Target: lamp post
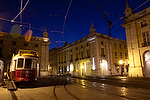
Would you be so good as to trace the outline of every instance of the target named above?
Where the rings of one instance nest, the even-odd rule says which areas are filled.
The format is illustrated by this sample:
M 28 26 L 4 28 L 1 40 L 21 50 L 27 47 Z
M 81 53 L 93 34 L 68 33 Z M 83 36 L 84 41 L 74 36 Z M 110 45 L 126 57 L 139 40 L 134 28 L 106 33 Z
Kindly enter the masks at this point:
M 119 60 L 119 64 L 121 68 L 121 74 L 123 77 L 124 69 L 124 64 L 123 60 Z

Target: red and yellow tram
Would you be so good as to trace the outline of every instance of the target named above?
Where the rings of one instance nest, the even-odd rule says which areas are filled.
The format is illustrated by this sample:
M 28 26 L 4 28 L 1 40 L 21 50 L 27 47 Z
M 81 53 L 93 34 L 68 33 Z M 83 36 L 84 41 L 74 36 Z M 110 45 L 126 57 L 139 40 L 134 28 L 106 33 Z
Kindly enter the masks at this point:
M 36 52 L 32 50 L 19 50 L 18 54 L 12 57 L 10 68 L 10 76 L 11 80 L 15 81 L 16 82 L 28 82 L 28 81 L 32 82 L 37 80 L 38 72 L 38 56 Z

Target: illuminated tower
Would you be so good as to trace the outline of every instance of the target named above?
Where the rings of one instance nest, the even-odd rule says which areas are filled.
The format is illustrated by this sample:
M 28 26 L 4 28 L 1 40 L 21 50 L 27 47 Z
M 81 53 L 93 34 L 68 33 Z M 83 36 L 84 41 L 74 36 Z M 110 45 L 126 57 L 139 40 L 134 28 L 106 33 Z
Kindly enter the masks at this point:
M 47 76 L 48 75 L 48 71 L 49 59 L 49 44 L 50 44 L 48 36 L 49 34 L 48 35 L 46 28 L 45 31 L 42 35 L 43 35 L 41 42 L 41 49 L 40 56 L 41 54 L 40 63 L 40 76 Z

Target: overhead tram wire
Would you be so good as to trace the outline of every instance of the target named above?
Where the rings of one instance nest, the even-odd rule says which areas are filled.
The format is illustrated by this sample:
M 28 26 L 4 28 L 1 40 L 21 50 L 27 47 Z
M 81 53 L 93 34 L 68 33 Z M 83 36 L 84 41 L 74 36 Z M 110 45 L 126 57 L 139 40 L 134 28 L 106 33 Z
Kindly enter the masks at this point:
M 30 0 L 28 0 L 23 8 L 22 10 L 21 8 L 21 10 L 18 14 L 12 21 L 14 21 L 23 11 L 27 5 L 29 1 Z
M 150 0 L 148 0 L 146 1 L 139 6 L 132 11 L 134 11 L 148 2 Z
M 33 27 L 36 26 L 41 27 L 45 27 L 53 29 L 57 29 L 56 30 L 49 31 L 49 32 L 56 33 L 62 33 L 62 31 L 58 31 L 58 29 L 61 30 L 63 29 L 61 28 L 59 28 L 47 26 L 35 24 L 31 24 L 26 22 L 22 22 L 22 25 L 25 27 L 29 27 L 27 28 L 31 27 L 29 28 L 42 31 L 44 31 L 44 29 L 42 30 L 41 28 Z M 21 24 L 21 22 L 17 21 L 12 22 L 12 20 L 11 19 L 1 18 L 0 16 L 0 20 L 6 21 L 12 23 Z M 72 32 L 81 33 L 84 35 L 85 35 L 89 34 L 87 32 L 83 32 L 74 30 L 64 29 L 64 31 L 68 31 Z M 29 26 L 26 26 L 27 25 Z M 48 31 L 48 30 L 47 29 L 47 31 Z
M 20 10 L 21 12 L 22 8 L 23 0 L 21 0 Z M 22 13 L 20 13 L 20 21 L 22 24 Z
M 94 3 L 98 9 L 105 19 L 107 21 L 109 30 L 109 35 L 111 38 L 111 28 L 113 28 L 112 23 L 109 19 L 108 21 L 108 19 L 105 15 L 103 11 L 102 11 L 100 7 L 95 0 L 93 0 Z
M 96 10 L 98 11 L 98 9 L 86 6 L 74 3 L 72 3 L 72 4 L 83 7 Z M 70 3 L 68 1 L 61 0 L 59 0 L 63 2 Z
M 21 22 L 17 21 L 13 21 L 9 19 L 3 18 L 0 17 L 0 20 L 7 21 L 13 23 L 21 24 Z M 31 28 L 31 24 L 30 23 L 22 22 L 22 24 L 29 25 L 29 30 Z
M 111 24 L 113 25 L 124 18 L 125 17 L 121 17 L 121 18 L 113 23 Z M 109 26 L 107 27 L 100 32 L 102 32 L 109 28 Z
M 95 8 L 83 5 L 75 3 L 72 2 L 73 5 L 75 5 L 87 8 L 99 11 L 97 8 Z M 61 0 L 59 0 L 63 2 L 70 3 L 68 1 Z M 107 12 L 109 11 L 105 11 L 103 12 Z M 112 12 L 115 13 L 117 12 Z
M 53 16 L 64 17 L 66 16 L 55 14 L 49 14 L 37 11 L 29 9 L 24 9 L 27 11 L 29 11 L 37 13 L 44 15 Z
M 150 0 L 148 0 L 146 1 L 137 7 L 132 11 L 134 11 L 148 2 Z M 111 24 L 113 25 L 117 23 L 117 22 L 121 20 L 126 16 L 124 16 L 122 17 L 113 23 Z M 110 27 L 106 27 L 105 29 L 100 32 L 102 32 Z
M 72 4 L 84 7 L 91 9 L 97 10 L 98 12 L 98 9 L 86 6 L 74 3 L 72 3 Z M 148 2 L 150 0 L 148 0 L 146 1 L 139 6 L 132 11 L 134 11 Z M 111 24 L 113 25 L 124 18 L 125 16 L 122 17 L 118 19 L 118 20 Z M 70 3 L 68 1 L 61 0 L 59 0 L 63 2 Z M 106 27 L 105 29 L 100 32 L 102 32 L 109 28 L 110 27 Z

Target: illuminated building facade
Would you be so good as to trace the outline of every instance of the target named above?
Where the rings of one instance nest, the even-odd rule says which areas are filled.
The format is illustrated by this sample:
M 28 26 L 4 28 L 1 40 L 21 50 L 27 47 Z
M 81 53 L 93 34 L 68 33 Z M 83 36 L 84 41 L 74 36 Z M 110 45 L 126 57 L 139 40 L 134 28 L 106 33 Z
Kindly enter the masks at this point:
M 49 47 L 50 41 L 49 43 L 48 33 L 46 31 L 43 33 L 43 37 L 31 36 L 31 37 L 30 41 L 27 42 L 25 38 L 25 35 L 23 35 L 13 34 L 15 36 L 19 36 L 14 38 L 13 38 L 12 34 L 9 33 L 5 32 L 0 32 L 0 69 L 1 73 L 0 71 L 1 74 L 4 69 L 5 66 L 5 71 L 8 66 L 9 68 L 9 64 L 11 60 L 13 54 L 17 54 L 19 50 L 19 49 L 30 50 L 34 50 L 38 52 L 39 56 L 40 75 L 40 76 L 44 76 L 48 75 L 47 67 L 49 63 Z
M 85 37 L 70 44 L 64 45 L 64 46 L 57 49 L 57 48 L 51 50 L 50 49 L 50 54 L 54 54 L 53 56 L 50 56 L 50 64 L 52 60 L 53 62 L 53 66 L 52 66 L 54 70 L 52 71 L 56 74 L 61 74 L 70 73 L 71 75 L 80 76 L 94 76 L 109 75 L 126 74 L 127 76 L 128 67 L 127 46 L 126 41 L 109 37 L 106 35 L 95 32 L 96 29 L 93 26 L 93 24 L 91 24 L 90 33 L 89 35 Z M 123 62 L 119 64 L 119 61 L 121 61 Z M 55 50 L 55 54 L 51 52 L 54 52 Z M 55 56 L 56 58 L 54 62 L 54 60 Z
M 150 76 L 150 7 L 147 8 L 136 13 L 133 13 L 133 11 L 131 7 L 130 9 L 128 2 L 126 5 L 126 8 L 124 12 L 125 13 L 124 24 L 123 22 L 122 26 L 125 27 L 127 43 L 128 48 L 129 64 L 129 76 L 132 77 L 137 77 Z

